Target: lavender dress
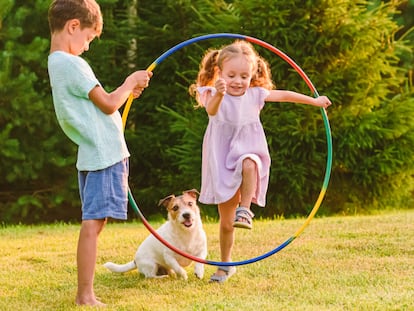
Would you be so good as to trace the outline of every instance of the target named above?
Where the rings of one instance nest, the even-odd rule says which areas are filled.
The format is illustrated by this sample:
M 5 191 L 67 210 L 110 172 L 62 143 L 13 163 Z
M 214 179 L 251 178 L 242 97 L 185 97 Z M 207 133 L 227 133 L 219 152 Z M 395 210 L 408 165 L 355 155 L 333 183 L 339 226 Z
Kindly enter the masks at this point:
M 242 177 L 242 163 L 245 158 L 250 158 L 256 162 L 258 170 L 256 192 L 252 202 L 260 206 L 265 206 L 271 160 L 265 135 L 260 119 L 260 112 L 265 104 L 264 100 L 269 94 L 267 90 L 259 87 L 248 88 L 243 96 L 232 96 L 225 93 L 217 114 L 209 117 L 209 122 L 204 137 L 202 155 L 202 178 L 200 198 L 200 202 L 207 204 L 216 204 L 223 203 L 232 198 L 241 185 Z M 209 87 L 198 87 L 200 95 L 209 90 L 215 95 L 215 88 Z

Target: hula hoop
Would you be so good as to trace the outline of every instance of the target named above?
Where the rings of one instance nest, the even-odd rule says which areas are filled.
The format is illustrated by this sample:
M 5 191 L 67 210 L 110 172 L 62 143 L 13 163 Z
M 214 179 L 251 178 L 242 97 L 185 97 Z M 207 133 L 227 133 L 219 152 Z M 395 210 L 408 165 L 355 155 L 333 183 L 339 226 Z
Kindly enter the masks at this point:
M 234 266 L 245 265 L 259 261 L 277 253 L 283 249 L 296 239 L 304 230 L 309 224 L 317 212 L 326 193 L 329 182 L 332 165 L 332 139 L 330 125 L 325 108 L 320 108 L 326 133 L 327 147 L 326 168 L 322 186 L 318 197 L 311 211 L 303 224 L 291 237 L 272 250 L 260 256 L 241 261 L 227 262 L 212 261 L 193 256 L 180 250 L 164 240 L 148 222 L 137 205 L 129 188 L 128 193 L 128 199 L 134 211 L 138 214 L 146 228 L 162 243 L 169 248 L 180 255 L 194 261 L 208 265 L 221 266 Z M 253 44 L 256 44 L 265 48 L 277 55 L 290 65 L 302 78 L 309 88 L 315 98 L 319 96 L 317 91 L 313 84 L 302 69 L 287 55 L 275 47 L 261 40 L 249 36 L 230 33 L 218 33 L 199 36 L 182 42 L 171 48 L 165 52 L 152 63 L 147 69 L 147 71 L 153 71 L 155 67 L 169 56 L 184 47 L 199 41 L 217 38 L 228 38 L 245 40 Z M 126 120 L 133 100 L 132 93 L 128 99 L 124 109 L 122 117 L 123 125 L 125 128 Z

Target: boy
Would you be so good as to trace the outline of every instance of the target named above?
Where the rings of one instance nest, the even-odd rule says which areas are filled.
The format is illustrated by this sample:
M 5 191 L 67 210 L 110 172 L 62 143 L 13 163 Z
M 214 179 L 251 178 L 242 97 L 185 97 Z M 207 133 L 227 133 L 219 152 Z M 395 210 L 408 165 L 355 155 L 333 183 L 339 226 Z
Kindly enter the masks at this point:
M 108 218 L 127 219 L 128 158 L 129 154 L 123 132 L 122 120 L 118 109 L 123 105 L 130 94 L 137 98 L 148 85 L 152 73 L 143 70 L 134 72 L 126 78 L 122 85 L 112 92 L 107 93 L 96 78 L 90 66 L 79 56 L 88 49 L 92 40 L 102 33 L 103 21 L 99 5 L 93 0 L 54 0 L 49 7 L 48 17 L 51 36 L 51 46 L 48 61 L 48 68 L 56 116 L 61 127 L 67 136 L 78 145 L 77 167 L 82 208 L 82 220 L 77 249 L 78 285 L 75 304 L 82 305 L 105 306 L 95 296 L 93 285 L 97 252 L 98 237 Z

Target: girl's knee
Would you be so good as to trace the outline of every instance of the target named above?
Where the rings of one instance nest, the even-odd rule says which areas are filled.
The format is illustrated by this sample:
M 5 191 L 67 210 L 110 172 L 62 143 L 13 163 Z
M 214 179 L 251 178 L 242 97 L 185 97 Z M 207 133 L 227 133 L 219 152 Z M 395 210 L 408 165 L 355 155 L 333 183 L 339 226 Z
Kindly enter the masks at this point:
M 256 170 L 256 162 L 254 161 L 250 158 L 247 158 L 243 160 L 242 168 L 244 172 L 255 172 Z
M 226 234 L 230 234 L 234 232 L 234 230 L 233 221 L 220 221 L 220 229 L 222 233 Z

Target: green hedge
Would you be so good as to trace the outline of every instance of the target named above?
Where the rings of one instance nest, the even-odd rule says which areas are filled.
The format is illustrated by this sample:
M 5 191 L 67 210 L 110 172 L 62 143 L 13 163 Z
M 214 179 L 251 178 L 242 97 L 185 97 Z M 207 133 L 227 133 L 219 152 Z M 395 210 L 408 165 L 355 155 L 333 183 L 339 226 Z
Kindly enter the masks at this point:
M 131 15 L 130 1 L 100 0 L 105 22 L 103 35 L 92 43 L 91 50 L 84 55 L 107 90 L 116 88 L 131 70 L 145 68 L 164 52 L 176 44 L 197 35 L 222 32 L 238 33 L 252 36 L 273 44 L 293 58 L 312 80 L 320 94 L 328 95 L 334 103 L 328 112 L 332 128 L 334 155 L 332 175 L 327 194 L 319 213 L 346 213 L 377 208 L 412 206 L 414 133 L 413 129 L 414 105 L 412 79 L 413 60 L 412 3 L 408 2 L 344 1 L 337 3 L 330 1 L 139 1 L 135 16 Z M 50 1 L 20 1 L 0 0 L 0 191 L 0 218 L 4 223 L 78 220 L 80 213 L 75 166 L 76 148 L 62 133 L 55 120 L 47 71 L 47 57 L 49 45 L 47 10 Z M 188 46 L 169 57 L 155 68 L 150 86 L 133 105 L 127 122 L 126 137 L 132 154 L 130 184 L 138 203 L 146 215 L 163 212 L 155 206 L 158 199 L 168 194 L 200 186 L 201 141 L 207 121 L 205 111 L 193 109 L 194 102 L 188 95 L 187 88 L 195 79 L 201 57 L 207 48 L 230 42 L 222 39 L 214 39 Z M 307 214 L 319 193 L 325 168 L 326 144 L 322 120 L 318 109 L 290 104 L 267 104 L 262 116 L 272 156 L 272 164 L 267 207 L 258 213 L 265 216 L 283 215 L 288 216 Z M 256 47 L 272 64 L 273 77 L 278 88 L 310 93 L 305 84 L 287 64 L 270 52 Z M 215 213 L 215 207 L 206 207 L 205 213 Z M 131 51 L 135 39 L 136 49 Z M 404 9 L 401 15 L 396 9 Z

